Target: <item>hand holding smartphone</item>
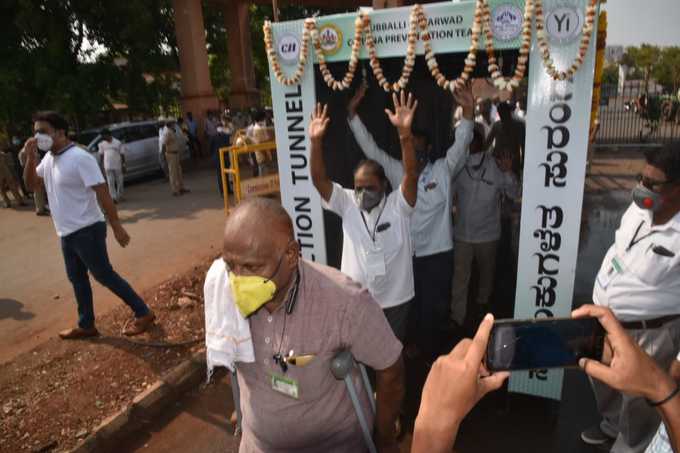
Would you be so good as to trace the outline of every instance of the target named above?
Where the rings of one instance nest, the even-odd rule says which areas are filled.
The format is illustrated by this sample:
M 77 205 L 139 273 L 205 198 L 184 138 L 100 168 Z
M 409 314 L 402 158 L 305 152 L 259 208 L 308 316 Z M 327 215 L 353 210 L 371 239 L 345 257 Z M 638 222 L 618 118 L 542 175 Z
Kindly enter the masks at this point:
M 574 318 L 557 318 L 522 320 L 496 320 L 493 326 L 487 347 L 486 366 L 491 371 L 504 371 L 572 367 L 577 367 L 581 357 L 600 361 L 603 355 L 605 331 L 596 317 Z

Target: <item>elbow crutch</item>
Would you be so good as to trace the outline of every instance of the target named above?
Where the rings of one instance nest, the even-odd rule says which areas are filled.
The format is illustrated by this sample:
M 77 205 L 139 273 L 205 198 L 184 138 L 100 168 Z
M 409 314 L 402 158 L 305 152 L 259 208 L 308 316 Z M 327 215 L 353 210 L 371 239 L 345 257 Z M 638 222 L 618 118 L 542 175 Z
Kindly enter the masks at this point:
M 334 377 L 338 380 L 344 380 L 362 430 L 366 444 L 370 453 L 378 453 L 372 437 L 372 431 L 368 424 L 367 420 L 360 403 L 354 382 L 352 378 L 352 371 L 357 364 L 349 350 L 343 350 L 334 357 L 331 362 L 331 371 Z M 369 397 L 373 414 L 375 414 L 375 403 L 370 383 L 365 368 L 363 364 L 358 364 L 362 377 L 363 382 Z
M 230 386 L 232 390 L 233 401 L 237 418 L 235 427 L 234 428 L 234 436 L 238 436 L 241 432 L 242 428 L 242 414 L 240 406 L 240 391 L 235 366 L 233 371 L 230 372 Z

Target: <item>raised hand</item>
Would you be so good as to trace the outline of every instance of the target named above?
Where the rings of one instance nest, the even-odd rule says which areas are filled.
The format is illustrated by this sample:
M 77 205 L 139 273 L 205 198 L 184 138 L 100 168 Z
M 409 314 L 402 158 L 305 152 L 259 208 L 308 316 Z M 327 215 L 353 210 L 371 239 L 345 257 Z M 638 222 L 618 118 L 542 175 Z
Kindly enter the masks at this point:
M 400 95 L 398 98 L 396 93 L 393 93 L 394 113 L 388 109 L 384 109 L 390 121 L 399 131 L 400 135 L 405 134 L 407 135 L 411 133 L 411 127 L 413 120 L 415 111 L 419 102 L 409 93 L 407 99 L 404 90 L 400 90 Z
M 325 134 L 328 125 L 330 120 L 327 114 L 327 104 L 322 107 L 321 103 L 317 103 L 317 104 L 313 113 L 311 119 L 308 129 L 310 138 L 310 140 L 321 140 Z
M 461 89 L 455 90 L 453 94 L 455 100 L 457 104 L 461 106 L 463 110 L 463 117 L 472 121 L 474 113 L 474 98 L 472 90 L 472 86 L 469 82 Z
M 430 370 L 423 389 L 420 406 L 415 425 L 412 452 L 440 452 L 451 451 L 459 425 L 465 416 L 484 395 L 500 387 L 510 374 L 506 372 L 489 373 L 482 362 L 493 324 L 493 315 L 487 315 L 481 323 L 473 340 L 464 339 L 448 354 L 437 359 Z
M 38 152 L 37 143 L 37 139 L 34 137 L 30 137 L 25 143 L 24 148 L 26 153 L 26 157 L 29 158 L 36 159 L 37 161 Z
M 453 94 L 454 98 L 458 105 L 465 107 L 467 106 L 472 107 L 474 104 L 474 98 L 471 84 L 467 83 L 462 89 L 456 89 Z
M 360 84 L 360 85 L 354 95 L 350 100 L 348 106 L 348 111 L 350 119 L 356 115 L 358 107 L 365 96 L 368 87 L 365 81 Z

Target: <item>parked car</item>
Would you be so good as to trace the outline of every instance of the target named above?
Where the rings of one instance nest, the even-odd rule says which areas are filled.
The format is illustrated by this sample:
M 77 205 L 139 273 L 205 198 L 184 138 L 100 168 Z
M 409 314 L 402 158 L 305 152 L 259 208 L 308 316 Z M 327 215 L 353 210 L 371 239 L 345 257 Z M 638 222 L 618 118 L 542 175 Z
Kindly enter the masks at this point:
M 98 153 L 98 144 L 104 139 L 99 132 L 105 128 L 111 131 L 111 135 L 126 145 L 126 166 L 125 181 L 157 173 L 164 170 L 161 165 L 159 157 L 159 122 L 151 120 L 151 121 L 132 122 L 113 124 L 92 130 L 84 131 L 81 137 L 93 132 L 96 134 L 87 146 L 87 150 L 95 155 L 101 163 Z M 187 138 L 182 138 L 183 142 L 181 159 L 185 160 L 190 158 Z M 179 137 L 185 137 L 181 133 Z

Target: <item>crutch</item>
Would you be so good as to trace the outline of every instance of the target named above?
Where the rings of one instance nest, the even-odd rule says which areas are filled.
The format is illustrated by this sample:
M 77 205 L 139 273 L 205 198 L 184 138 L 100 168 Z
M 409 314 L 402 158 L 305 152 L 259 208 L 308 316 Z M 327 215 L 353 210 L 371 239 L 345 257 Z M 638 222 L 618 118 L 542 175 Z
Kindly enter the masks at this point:
M 372 434 L 359 400 L 352 376 L 352 371 L 357 364 L 349 350 L 343 350 L 336 355 L 331 362 L 331 372 L 337 380 L 344 380 L 358 419 L 368 448 L 370 453 L 377 453 L 376 447 L 373 441 Z M 364 365 L 359 363 L 359 366 L 364 384 L 367 390 L 373 413 L 375 413 L 375 403 L 372 391 Z
M 237 436 L 241 434 L 242 424 L 242 414 L 240 404 L 240 391 L 236 371 L 235 367 L 233 372 L 231 371 L 230 381 L 230 385 L 232 392 L 233 400 L 237 417 L 237 421 L 234 430 L 234 436 Z

